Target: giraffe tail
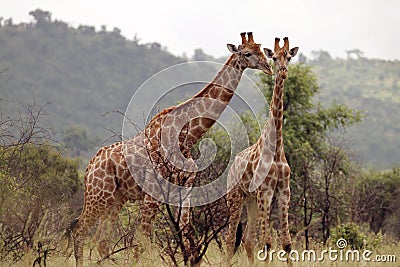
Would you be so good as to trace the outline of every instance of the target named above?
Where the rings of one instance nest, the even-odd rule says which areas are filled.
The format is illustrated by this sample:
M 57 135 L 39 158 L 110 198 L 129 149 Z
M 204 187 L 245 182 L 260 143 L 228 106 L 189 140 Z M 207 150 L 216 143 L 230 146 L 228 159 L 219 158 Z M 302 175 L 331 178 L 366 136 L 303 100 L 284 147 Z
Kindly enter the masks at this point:
M 242 222 L 239 222 L 238 227 L 237 225 L 236 238 L 234 251 L 234 255 L 235 254 L 241 243 L 241 242 L 243 235 L 243 227 Z

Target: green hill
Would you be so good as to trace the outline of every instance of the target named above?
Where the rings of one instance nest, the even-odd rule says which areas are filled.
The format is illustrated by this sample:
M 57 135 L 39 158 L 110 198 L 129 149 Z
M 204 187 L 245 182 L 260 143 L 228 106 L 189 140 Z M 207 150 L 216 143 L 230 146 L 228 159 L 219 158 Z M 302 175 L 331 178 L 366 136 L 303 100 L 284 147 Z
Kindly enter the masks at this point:
M 320 100 L 325 103 L 334 101 L 344 103 L 350 107 L 363 111 L 365 117 L 363 122 L 349 130 L 349 134 L 352 143 L 361 157 L 361 160 L 371 166 L 387 168 L 394 164 L 399 163 L 400 159 L 400 61 L 388 61 L 377 59 L 369 59 L 362 57 L 362 52 L 358 50 L 348 51 L 348 59 L 332 59 L 329 54 L 325 51 L 314 52 L 315 59 L 307 62 L 312 65 L 319 78 L 321 95 Z
M 98 31 L 92 26 L 81 26 L 74 28 L 61 21 L 52 20 L 50 13 L 37 10 L 32 13 L 36 22 L 14 25 L 11 19 L 3 21 L 0 26 L 0 98 L 17 102 L 30 103 L 34 100 L 40 104 L 51 102 L 47 109 L 47 120 L 62 137 L 67 130 L 76 129 L 85 129 L 89 137 L 98 137 L 101 141 L 111 135 L 110 130 L 120 133 L 122 118 L 115 114 L 104 115 L 116 109 L 124 112 L 135 90 L 153 74 L 168 67 L 189 60 L 171 54 L 158 43 L 142 44 L 139 39 L 128 40 L 122 36 L 117 28 L 109 31 L 104 27 Z M 349 59 L 333 59 L 326 51 L 315 52 L 314 59 L 299 58 L 307 64 L 312 65 L 319 78 L 321 95 L 319 100 L 326 104 L 335 101 L 364 111 L 365 121 L 349 130 L 349 136 L 362 161 L 370 166 L 386 168 L 400 161 L 400 121 L 399 117 L 400 99 L 400 62 L 363 58 L 357 51 L 349 54 Z M 207 66 L 201 69 L 195 67 L 190 71 L 205 80 L 210 79 L 216 72 L 218 67 Z M 17 111 L 17 103 L 1 101 L 0 112 L 12 114 Z M 183 71 L 159 81 L 157 86 L 172 83 L 189 74 Z M 178 93 L 181 100 L 191 96 L 200 86 L 194 87 Z M 194 58 L 200 60 L 213 59 L 197 48 Z M 155 97 L 158 92 L 149 90 L 144 102 Z M 252 86 L 244 81 L 244 86 Z
M 89 133 L 103 138 L 111 134 L 104 129 L 109 128 L 120 131 L 121 119 L 113 115 L 104 118 L 103 114 L 115 110 L 124 111 L 135 89 L 150 76 L 163 68 L 185 61 L 163 50 L 159 44 L 139 44 L 138 40 L 130 41 L 121 36 L 119 29 L 95 31 L 94 27 L 84 26 L 72 28 L 63 22 L 53 21 L 48 17 L 38 17 L 36 23 L 15 25 L 4 23 L 0 28 L 0 70 L 4 70 L 0 79 L 1 97 L 19 102 L 31 102 L 33 97 L 40 104 L 47 102 L 51 102 L 47 109 L 48 116 L 51 123 L 57 131 L 62 131 L 70 125 L 77 125 L 86 128 Z M 10 103 L 5 109 L 11 112 L 16 111 Z

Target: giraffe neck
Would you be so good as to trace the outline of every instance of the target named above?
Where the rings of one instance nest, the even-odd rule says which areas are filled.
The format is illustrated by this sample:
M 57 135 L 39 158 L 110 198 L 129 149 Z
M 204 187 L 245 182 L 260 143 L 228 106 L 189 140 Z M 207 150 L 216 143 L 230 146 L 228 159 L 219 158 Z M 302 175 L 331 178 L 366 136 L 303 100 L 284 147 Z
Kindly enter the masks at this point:
M 283 112 L 284 84 L 284 80 L 282 76 L 278 74 L 276 75 L 274 87 L 273 94 L 270 106 L 272 116 L 274 120 L 276 131 L 276 158 L 280 158 L 282 156 L 283 150 L 283 138 L 282 134 L 283 118 Z
M 244 70 L 239 63 L 237 55 L 232 54 L 225 63 L 220 71 L 216 75 L 209 84 L 206 85 L 202 90 L 192 97 L 192 99 L 199 97 L 206 97 L 220 100 L 226 104 L 228 104 L 231 98 L 239 83 Z
M 193 119 L 188 124 L 186 144 L 185 143 L 186 148 L 190 149 L 213 125 L 218 118 L 219 118 L 233 96 L 243 74 L 244 70 L 239 63 L 239 58 L 233 53 L 228 59 L 220 71 L 216 75 L 209 84 L 206 85 L 203 89 L 190 99 L 187 102 L 195 101 L 199 101 L 199 98 L 206 98 L 219 103 L 219 105 L 206 105 L 204 110 L 193 110 L 196 114 L 198 119 Z M 214 119 L 207 118 L 211 111 Z

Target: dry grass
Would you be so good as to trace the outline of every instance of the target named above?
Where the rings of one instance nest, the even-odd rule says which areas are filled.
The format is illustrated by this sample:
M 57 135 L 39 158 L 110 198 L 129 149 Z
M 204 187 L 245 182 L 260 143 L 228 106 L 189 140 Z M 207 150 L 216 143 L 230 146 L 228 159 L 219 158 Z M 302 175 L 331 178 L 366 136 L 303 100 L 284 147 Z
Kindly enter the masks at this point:
M 307 261 L 293 262 L 293 266 L 305 267 L 316 266 L 328 267 L 353 266 L 366 266 L 383 267 L 400 266 L 400 242 L 389 244 L 385 244 L 373 250 L 370 259 L 375 259 L 375 255 L 395 255 L 396 262 L 360 262 L 352 261 L 348 262 L 344 260 L 330 261 L 327 255 L 324 261 L 320 262 L 313 262 Z M 141 246 L 146 248 L 141 254 L 138 260 L 134 260 L 133 251 L 126 251 L 115 254 L 113 258 L 116 261 L 106 260 L 100 266 L 139 266 L 143 267 L 164 266 L 168 265 L 162 261 L 159 255 L 157 247 L 153 244 L 147 244 L 141 241 Z M 204 258 L 202 266 L 228 266 L 225 262 L 225 255 L 218 248 L 216 244 L 212 244 L 209 249 L 205 258 Z M 233 266 L 266 266 L 266 262 L 256 260 L 254 264 L 250 265 L 243 249 L 240 249 L 237 254 L 233 257 L 232 262 Z M 54 254 L 51 254 L 47 261 L 47 266 L 74 266 L 74 260 L 73 256 L 68 258 Z M 95 249 L 90 245 L 85 250 L 85 255 L 84 266 L 99 266 L 97 263 L 98 255 Z M 31 266 L 36 258 L 35 253 L 28 253 L 21 262 L 10 266 Z M 278 261 L 275 254 L 274 260 L 267 265 L 269 266 L 284 267 L 288 266 L 286 262 Z M 314 243 L 311 248 L 316 251 L 317 258 L 323 249 L 327 249 L 316 243 Z M 294 247 L 300 254 L 303 250 L 300 244 L 295 244 Z M 1 262 L 0 267 L 11 265 L 9 263 Z

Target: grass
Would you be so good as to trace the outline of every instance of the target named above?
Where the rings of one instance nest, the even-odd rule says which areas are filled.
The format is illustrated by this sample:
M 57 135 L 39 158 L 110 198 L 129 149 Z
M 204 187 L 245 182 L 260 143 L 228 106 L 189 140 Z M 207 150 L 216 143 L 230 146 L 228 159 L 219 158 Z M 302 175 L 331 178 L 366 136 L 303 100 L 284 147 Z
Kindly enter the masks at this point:
M 395 262 L 369 262 L 345 261 L 345 255 L 342 261 L 338 260 L 334 261 L 330 261 L 327 254 L 325 260 L 321 262 L 305 261 L 293 262 L 293 266 L 305 267 L 316 266 L 328 267 L 353 266 L 363 266 L 367 267 L 371 266 L 378 267 L 400 266 L 400 242 L 393 242 L 390 244 L 384 244 L 372 250 L 370 257 L 373 261 L 376 255 L 395 255 Z M 114 255 L 115 262 L 108 260 L 104 261 L 101 265 L 106 267 L 111 266 L 138 266 L 142 267 L 165 266 L 169 266 L 160 258 L 158 248 L 153 244 L 149 244 L 141 243 L 146 247 L 137 261 L 133 258 L 133 253 L 121 252 Z M 202 266 L 228 266 L 224 262 L 225 257 L 224 253 L 219 250 L 216 244 L 211 244 L 203 261 Z M 73 255 L 67 259 L 65 256 L 54 253 L 49 255 L 47 262 L 47 266 L 59 266 L 61 267 L 74 266 L 75 262 Z M 250 265 L 247 259 L 244 249 L 240 248 L 233 258 L 231 263 L 235 266 L 266 266 L 266 262 L 255 259 L 255 263 Z M 85 248 L 84 266 L 99 266 L 97 263 L 98 255 L 96 250 L 92 244 Z M 33 266 L 33 262 L 38 257 L 32 252 L 26 254 L 22 261 L 15 264 L 11 264 L 6 262 L 0 262 L 0 267 L 7 266 Z M 274 253 L 274 260 L 267 265 L 269 266 L 284 267 L 288 266 L 286 262 L 282 262 L 276 259 L 278 254 Z M 321 254 L 322 250 L 329 249 L 317 243 L 313 243 L 311 249 L 315 250 L 317 257 Z M 303 250 L 301 243 L 294 243 L 293 249 L 299 251 L 300 255 Z M 333 245 L 331 249 L 337 249 Z

